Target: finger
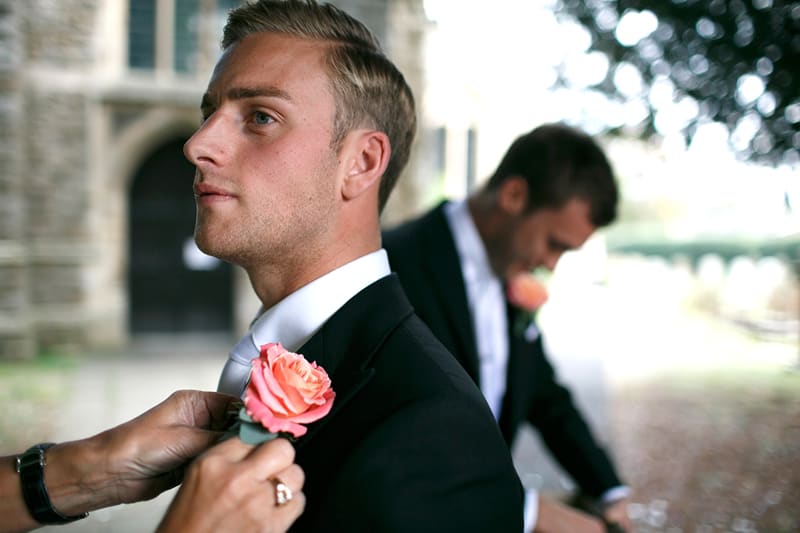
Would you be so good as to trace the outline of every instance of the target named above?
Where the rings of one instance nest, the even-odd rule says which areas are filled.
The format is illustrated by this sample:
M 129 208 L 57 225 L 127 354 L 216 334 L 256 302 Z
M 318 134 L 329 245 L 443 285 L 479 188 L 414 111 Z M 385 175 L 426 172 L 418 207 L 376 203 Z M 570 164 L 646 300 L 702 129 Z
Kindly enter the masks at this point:
M 227 460 L 231 462 L 240 462 L 246 459 L 254 450 L 254 446 L 244 443 L 238 438 L 230 438 L 210 448 L 206 453 L 206 455 L 212 455 L 212 454 L 224 457 Z
M 291 500 L 283 505 L 278 507 L 272 507 L 272 509 L 277 509 L 277 512 L 286 514 L 292 523 L 302 513 L 305 507 L 306 497 L 304 493 L 299 491 L 295 491 Z
M 181 405 L 180 410 L 183 414 L 185 423 L 199 427 L 215 429 L 224 429 L 230 421 L 232 410 L 232 405 L 238 401 L 236 397 L 216 392 L 192 390 L 182 390 L 173 394 L 175 401 Z
M 209 449 L 218 442 L 222 434 L 221 432 L 202 429 L 186 426 L 179 426 L 177 427 L 169 427 L 161 432 L 165 440 L 159 452 L 170 452 L 169 456 L 173 457 L 182 461 L 187 461 L 196 457 Z
M 296 464 L 293 464 L 282 470 L 277 472 L 269 478 L 276 480 L 279 480 L 289 487 L 295 494 L 301 491 L 304 484 L 305 478 L 304 472 L 300 466 Z
M 277 438 L 259 446 L 253 450 L 245 461 L 254 465 L 249 467 L 258 472 L 263 479 L 268 478 L 291 465 L 295 457 L 295 450 L 289 441 L 283 438 Z

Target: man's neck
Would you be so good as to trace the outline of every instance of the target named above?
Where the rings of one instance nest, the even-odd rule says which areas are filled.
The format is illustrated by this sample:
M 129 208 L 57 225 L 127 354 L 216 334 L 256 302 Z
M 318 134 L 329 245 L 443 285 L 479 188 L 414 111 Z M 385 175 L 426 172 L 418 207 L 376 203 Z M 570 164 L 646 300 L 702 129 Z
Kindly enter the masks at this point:
M 336 253 L 323 257 L 311 264 L 302 265 L 307 268 L 296 267 L 287 269 L 285 264 L 281 269 L 270 267 L 252 267 L 246 269 L 252 286 L 264 309 L 268 309 L 299 289 L 335 270 L 357 259 L 380 249 L 379 244 L 371 247 L 356 248 L 352 247 L 345 253 Z

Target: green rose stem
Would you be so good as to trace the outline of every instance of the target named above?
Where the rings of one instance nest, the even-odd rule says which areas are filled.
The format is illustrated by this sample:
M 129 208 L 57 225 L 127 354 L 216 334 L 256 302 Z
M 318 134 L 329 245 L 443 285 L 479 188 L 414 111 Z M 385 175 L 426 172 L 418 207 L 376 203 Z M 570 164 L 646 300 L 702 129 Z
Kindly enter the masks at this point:
M 243 406 L 239 412 L 240 425 L 239 426 L 239 437 L 241 441 L 247 444 L 257 445 L 274 439 L 279 437 L 283 437 L 293 442 L 296 439 L 289 433 L 283 432 L 279 433 L 275 433 L 268 430 L 261 424 L 252 420 L 252 419 L 246 412 Z

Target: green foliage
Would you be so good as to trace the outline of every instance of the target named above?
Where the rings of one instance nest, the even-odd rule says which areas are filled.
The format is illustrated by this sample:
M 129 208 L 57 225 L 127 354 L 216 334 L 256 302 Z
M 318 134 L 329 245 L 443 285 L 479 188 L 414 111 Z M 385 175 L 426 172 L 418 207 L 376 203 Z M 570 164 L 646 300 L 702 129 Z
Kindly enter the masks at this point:
M 558 13 L 574 17 L 590 32 L 593 42 L 592 48 L 606 54 L 611 64 L 607 77 L 598 88 L 616 99 L 626 100 L 613 81 L 615 67 L 622 63 L 634 66 L 648 87 L 659 79 L 671 81 L 677 92 L 675 99 L 688 96 L 698 104 L 698 114 L 687 122 L 685 134 L 691 139 L 699 124 L 711 120 L 724 123 L 731 132 L 744 117 L 758 130 L 750 140 L 733 146 L 742 158 L 774 164 L 782 162 L 797 164 L 800 160 L 800 24 L 800 2 L 779 0 L 596 0 L 592 1 L 560 0 Z M 658 18 L 658 29 L 632 46 L 622 45 L 616 36 L 617 24 L 626 12 L 647 10 Z M 736 97 L 740 83 L 749 76 L 750 81 L 763 85 L 762 98 L 751 100 Z M 645 124 L 645 135 L 655 134 L 655 110 L 645 94 L 651 113 Z

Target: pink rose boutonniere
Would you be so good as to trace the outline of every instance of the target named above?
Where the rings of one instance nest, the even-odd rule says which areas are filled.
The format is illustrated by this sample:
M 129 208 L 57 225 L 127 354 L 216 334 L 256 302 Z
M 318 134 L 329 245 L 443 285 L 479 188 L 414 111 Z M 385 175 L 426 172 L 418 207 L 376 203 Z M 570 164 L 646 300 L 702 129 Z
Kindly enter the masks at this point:
M 523 272 L 514 276 L 508 281 L 506 289 L 506 297 L 510 303 L 521 311 L 517 315 L 514 325 L 514 333 L 518 335 L 526 334 L 526 332 L 532 323 L 535 313 L 548 299 L 548 294 L 544 285 L 539 281 L 531 273 Z
M 330 411 L 335 397 L 330 378 L 323 368 L 306 360 L 303 355 L 289 352 L 279 342 L 261 345 L 260 356 L 252 360 L 252 367 L 239 416 L 240 421 L 239 436 L 242 441 L 251 444 L 258 444 L 279 436 L 288 437 L 291 441 L 307 432 L 305 425 L 326 416 Z

